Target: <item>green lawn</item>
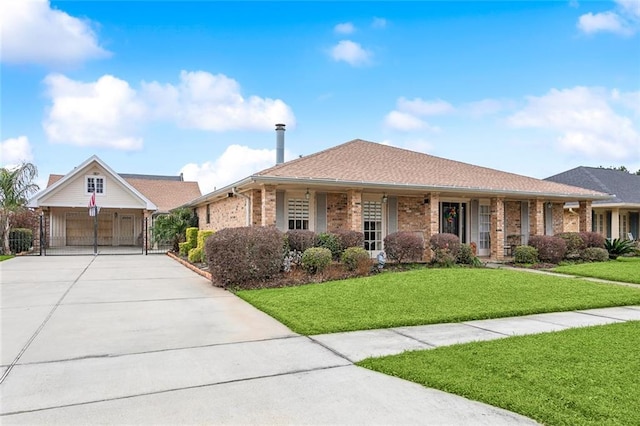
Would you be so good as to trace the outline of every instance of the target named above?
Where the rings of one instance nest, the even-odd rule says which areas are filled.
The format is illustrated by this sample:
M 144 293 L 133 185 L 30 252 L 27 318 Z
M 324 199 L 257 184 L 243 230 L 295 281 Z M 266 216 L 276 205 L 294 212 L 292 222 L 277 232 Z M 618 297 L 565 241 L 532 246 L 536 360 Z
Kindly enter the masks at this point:
M 10 259 L 14 257 L 13 255 L 0 255 L 0 262 L 3 261 Z
M 614 261 L 588 263 L 555 267 L 553 271 L 581 276 L 592 277 L 609 280 L 640 284 L 640 257 L 635 257 L 627 258 L 621 257 Z
M 548 425 L 640 425 L 640 357 L 638 351 L 640 344 L 640 321 L 631 322 L 504 339 L 444 347 L 432 350 L 408 352 L 395 356 L 364 360 L 358 364 L 364 367 L 516 412 Z
M 426 324 L 514 316 L 538 313 L 623 305 L 640 304 L 640 289 L 596 283 L 573 278 L 565 278 L 508 270 L 455 268 L 451 269 L 424 269 L 399 273 L 389 272 L 369 277 L 295 287 L 239 291 L 237 295 L 282 322 L 296 332 L 303 334 L 314 334 Z

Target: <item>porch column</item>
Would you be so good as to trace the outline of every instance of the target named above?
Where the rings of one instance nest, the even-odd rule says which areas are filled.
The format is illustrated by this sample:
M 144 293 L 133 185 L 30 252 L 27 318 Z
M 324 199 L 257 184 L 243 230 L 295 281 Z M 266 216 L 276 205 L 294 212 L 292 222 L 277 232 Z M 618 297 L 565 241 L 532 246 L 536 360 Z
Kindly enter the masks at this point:
M 490 242 L 491 259 L 496 260 L 502 260 L 504 257 L 504 198 L 495 197 L 490 200 L 491 227 L 490 234 Z
M 426 207 L 427 223 L 427 227 L 425 235 L 425 257 L 427 261 L 431 259 L 432 253 L 430 247 L 430 237 L 440 232 L 440 219 L 439 215 L 440 211 L 439 204 L 439 193 L 435 192 L 429 193 L 429 203 Z
M 272 185 L 264 185 L 261 190 L 261 226 L 276 226 L 276 187 Z
M 553 236 L 564 232 L 564 203 L 553 203 L 552 212 L 552 219 Z
M 579 232 L 592 232 L 592 201 L 579 201 Z
M 347 224 L 350 230 L 361 232 L 363 231 L 362 222 L 362 190 L 347 190 Z
M 144 210 L 143 215 L 143 225 L 142 223 L 143 228 L 142 251 L 146 254 L 148 249 L 152 249 L 152 241 L 151 228 L 153 224 L 152 216 L 153 212 L 148 210 Z M 144 228 L 146 224 L 146 230 Z
M 530 235 L 545 235 L 544 212 L 544 200 L 535 199 L 530 201 L 529 206 L 530 230 Z
M 620 238 L 620 212 L 619 208 L 613 208 L 611 214 L 611 238 L 613 239 Z

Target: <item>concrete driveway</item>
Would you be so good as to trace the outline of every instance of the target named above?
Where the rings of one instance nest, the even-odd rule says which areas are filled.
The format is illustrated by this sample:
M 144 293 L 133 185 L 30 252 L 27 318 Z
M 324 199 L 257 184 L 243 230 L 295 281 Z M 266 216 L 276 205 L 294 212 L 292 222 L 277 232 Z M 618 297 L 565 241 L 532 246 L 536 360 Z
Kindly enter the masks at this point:
M 472 425 L 531 424 L 531 420 L 512 413 L 363 369 L 310 339 L 300 336 L 226 291 L 212 287 L 208 281 L 165 256 L 21 257 L 0 263 L 1 285 L 1 347 L 0 424 L 387 424 L 468 424 Z

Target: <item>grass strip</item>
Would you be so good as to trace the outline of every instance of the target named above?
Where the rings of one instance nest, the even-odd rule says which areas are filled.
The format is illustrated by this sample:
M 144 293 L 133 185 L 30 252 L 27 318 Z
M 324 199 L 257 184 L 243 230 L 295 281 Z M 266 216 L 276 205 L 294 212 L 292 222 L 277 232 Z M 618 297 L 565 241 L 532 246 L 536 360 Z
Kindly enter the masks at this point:
M 296 332 L 307 335 L 348 331 L 505 317 L 559 311 L 640 304 L 640 289 L 596 283 L 573 278 L 558 277 L 508 270 L 454 268 L 450 269 L 426 269 L 397 273 L 385 273 L 375 276 L 294 287 L 239 291 L 237 295 L 285 324 Z
M 472 343 L 421 351 L 407 352 L 400 355 L 362 360 L 358 365 L 434 388 L 516 412 L 548 425 L 640 425 L 638 398 L 640 391 L 640 357 L 637 352 L 640 345 L 640 321 L 630 322 L 503 339 L 493 341 Z
M 625 258 L 621 257 L 614 261 L 588 263 L 560 266 L 553 269 L 556 272 L 565 273 L 573 275 L 603 279 L 607 280 L 631 283 L 640 284 L 640 257 Z

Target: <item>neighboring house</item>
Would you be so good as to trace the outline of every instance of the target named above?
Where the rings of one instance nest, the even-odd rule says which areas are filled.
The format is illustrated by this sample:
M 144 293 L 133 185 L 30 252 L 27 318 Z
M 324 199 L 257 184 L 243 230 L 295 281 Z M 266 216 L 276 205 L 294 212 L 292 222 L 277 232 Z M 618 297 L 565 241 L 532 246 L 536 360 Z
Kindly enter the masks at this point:
M 627 239 L 631 233 L 634 239 L 638 239 L 640 232 L 639 218 L 640 214 L 640 176 L 617 170 L 581 166 L 547 178 L 544 180 L 561 183 L 612 194 L 610 199 L 594 201 L 592 205 L 592 225 L 591 230 L 599 233 L 607 238 L 620 238 Z M 577 219 L 581 213 L 579 206 L 575 203 L 566 203 L 564 214 L 565 228 L 569 231 L 578 231 Z
M 202 195 L 197 182 L 185 182 L 181 176 L 157 176 L 130 174 L 117 174 L 97 156 L 92 156 L 66 175 L 50 175 L 47 188 L 34 196 L 27 205 L 44 213 L 45 235 L 48 247 L 82 246 L 94 245 L 94 223 L 97 223 L 97 245 L 102 246 L 142 246 L 146 235 L 144 232 L 145 222 L 149 228 L 152 224 L 148 219 L 160 213 L 164 213 Z M 94 191 L 96 204 L 99 209 L 96 222 L 89 214 L 89 203 Z
M 563 231 L 563 205 L 567 202 L 577 202 L 585 208 L 579 228 L 591 230 L 591 202 L 609 197 L 598 191 L 574 187 L 477 166 L 362 140 L 353 141 L 261 171 L 233 184 L 200 197 L 184 205 L 197 211 L 200 229 L 218 230 L 227 227 L 273 225 L 284 231 L 292 229 L 306 229 L 321 232 L 343 229 L 362 231 L 365 236 L 365 247 L 373 256 L 383 249 L 384 236 L 397 231 L 409 231 L 419 233 L 427 243 L 431 235 L 438 233 L 451 233 L 459 236 L 462 242 L 476 242 L 479 255 L 500 259 L 504 258 L 507 236 L 519 244 L 526 243 L 530 235 L 551 234 Z M 279 126 L 279 148 L 284 126 Z

